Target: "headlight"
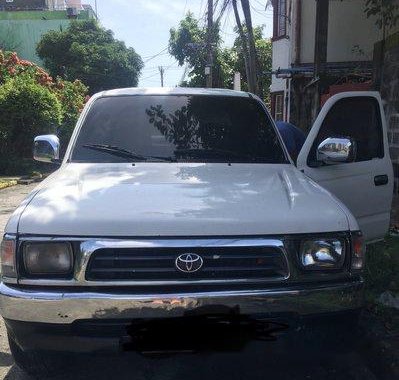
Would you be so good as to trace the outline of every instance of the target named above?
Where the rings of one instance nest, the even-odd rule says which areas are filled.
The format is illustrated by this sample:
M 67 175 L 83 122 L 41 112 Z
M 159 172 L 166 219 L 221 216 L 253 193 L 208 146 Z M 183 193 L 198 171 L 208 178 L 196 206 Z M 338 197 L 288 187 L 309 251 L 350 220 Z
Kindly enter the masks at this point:
M 17 277 L 16 270 L 16 242 L 15 237 L 9 236 L 10 235 L 5 235 L 1 243 L 0 249 L 1 269 L 1 273 L 2 277 L 15 278 Z
M 31 275 L 52 275 L 59 276 L 71 274 L 73 266 L 73 255 L 70 243 L 48 242 L 50 243 L 26 242 L 23 246 L 23 259 L 25 271 Z
M 313 240 L 306 240 L 302 241 L 300 253 L 300 261 L 304 269 L 309 270 L 313 270 L 338 269 L 342 268 L 345 258 L 345 241 L 340 239 L 315 239 Z

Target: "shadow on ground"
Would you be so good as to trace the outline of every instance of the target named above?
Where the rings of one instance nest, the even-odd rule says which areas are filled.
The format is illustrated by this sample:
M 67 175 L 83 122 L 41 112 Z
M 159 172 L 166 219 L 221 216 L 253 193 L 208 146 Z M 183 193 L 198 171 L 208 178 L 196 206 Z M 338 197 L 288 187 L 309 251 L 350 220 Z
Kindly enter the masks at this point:
M 192 354 L 180 354 L 164 357 L 148 358 L 135 353 L 124 353 L 120 355 L 96 356 L 80 356 L 74 364 L 73 368 L 67 368 L 61 376 L 46 378 L 56 380 L 63 380 L 67 379 L 80 380 L 122 379 L 147 380 L 233 380 L 237 379 L 254 380 L 274 379 L 291 380 L 307 379 L 328 380 L 371 380 L 388 378 L 378 374 L 379 367 L 370 365 L 370 361 L 378 360 L 378 356 L 369 357 L 366 352 L 370 346 L 370 342 L 361 334 L 343 336 L 340 329 L 336 334 L 326 325 L 323 331 L 309 329 L 305 331 L 296 331 L 282 334 L 276 342 L 251 341 L 239 352 L 207 352 Z M 31 380 L 14 364 L 6 376 L 6 380 Z

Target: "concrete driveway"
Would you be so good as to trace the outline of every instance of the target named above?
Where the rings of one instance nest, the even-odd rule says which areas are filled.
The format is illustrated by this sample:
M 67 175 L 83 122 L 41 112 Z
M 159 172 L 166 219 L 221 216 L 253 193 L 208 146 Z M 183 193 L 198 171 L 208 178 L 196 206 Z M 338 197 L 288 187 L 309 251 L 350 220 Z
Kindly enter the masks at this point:
M 313 337 L 303 341 L 300 335 L 288 335 L 282 337 L 275 342 L 251 342 L 241 352 L 208 353 L 172 356 L 167 358 L 150 359 L 134 354 L 124 354 L 120 356 L 81 357 L 75 367 L 56 379 L 90 379 L 179 380 L 205 379 L 209 380 L 258 379 L 293 379 L 364 380 L 380 379 L 374 357 L 368 351 L 371 343 L 358 338 L 354 345 L 336 339 L 332 342 L 325 341 L 321 335 L 309 334 Z M 0 322 L 0 379 L 17 380 L 26 380 L 31 379 L 14 364 L 9 351 L 4 323 Z M 8 216 L 24 197 L 32 190 L 35 185 L 17 186 L 0 191 L 0 232 L 4 227 Z M 324 326 L 327 331 L 331 326 Z

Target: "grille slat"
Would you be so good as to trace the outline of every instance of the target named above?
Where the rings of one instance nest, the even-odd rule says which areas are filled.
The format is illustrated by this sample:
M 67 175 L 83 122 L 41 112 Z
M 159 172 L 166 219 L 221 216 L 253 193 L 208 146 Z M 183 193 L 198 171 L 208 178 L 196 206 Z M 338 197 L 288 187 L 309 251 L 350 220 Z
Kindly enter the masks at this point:
M 199 280 L 211 282 L 217 280 L 222 280 L 235 282 L 251 280 L 255 281 L 280 280 L 287 278 L 289 273 L 287 260 L 283 251 L 276 247 L 259 247 L 224 247 L 166 248 L 100 248 L 93 252 L 86 271 L 86 280 L 91 281 L 132 281 L 136 282 L 145 281 L 164 281 L 185 282 L 190 281 L 194 283 Z M 177 269 L 175 263 L 178 256 L 187 253 L 200 255 L 203 260 L 203 266 L 197 272 L 185 273 Z
M 91 269 L 91 272 L 95 273 L 97 272 L 101 272 L 105 273 L 110 272 L 135 272 L 140 273 L 140 272 L 144 273 L 151 272 L 160 272 L 158 273 L 165 272 L 175 272 L 174 268 L 152 268 L 141 268 L 127 267 L 121 268 L 115 267 L 112 267 L 108 268 L 97 268 Z
M 125 255 L 127 256 L 113 256 L 95 257 L 94 260 L 99 261 L 104 261 L 113 260 L 111 261 L 118 260 L 124 260 L 122 261 L 131 260 L 137 261 L 140 260 L 148 260 L 148 261 L 152 260 L 156 261 L 157 260 L 173 260 L 176 258 L 173 256 L 137 256 L 129 255 L 131 256 Z

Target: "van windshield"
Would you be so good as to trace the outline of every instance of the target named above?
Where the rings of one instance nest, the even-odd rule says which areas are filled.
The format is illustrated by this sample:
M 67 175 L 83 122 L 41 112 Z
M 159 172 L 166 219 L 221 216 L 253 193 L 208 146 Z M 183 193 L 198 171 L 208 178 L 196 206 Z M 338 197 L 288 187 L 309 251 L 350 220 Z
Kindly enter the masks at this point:
M 288 163 L 270 118 L 259 102 L 251 98 L 226 96 L 188 95 L 135 95 L 133 96 L 110 96 L 100 98 L 93 103 L 84 121 L 74 146 L 71 158 L 71 162 L 85 162 L 89 163 L 139 161 L 160 162 L 165 161 L 190 162 Z

